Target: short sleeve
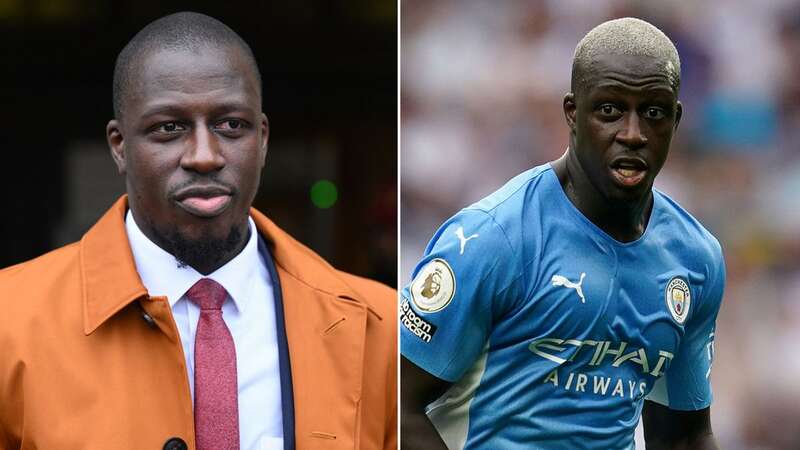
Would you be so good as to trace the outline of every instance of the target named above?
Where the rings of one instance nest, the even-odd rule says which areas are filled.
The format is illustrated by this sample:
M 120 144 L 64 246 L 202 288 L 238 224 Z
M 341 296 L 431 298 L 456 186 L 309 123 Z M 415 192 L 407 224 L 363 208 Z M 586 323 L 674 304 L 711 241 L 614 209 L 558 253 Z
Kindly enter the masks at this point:
M 716 258 L 708 278 L 708 286 L 703 289 L 701 299 L 696 310 L 688 322 L 678 351 L 665 374 L 657 380 L 647 399 L 676 410 L 690 411 L 704 409 L 712 404 L 712 393 L 710 378 L 714 352 L 715 329 L 716 319 L 721 305 L 725 282 L 725 266 L 721 250 L 715 240 Z
M 452 382 L 457 381 L 479 356 L 491 332 L 493 317 L 500 315 L 514 294 L 512 287 L 518 277 L 517 263 L 507 236 L 491 215 L 481 210 L 469 209 L 462 211 L 442 225 L 428 245 L 423 257 L 414 270 L 412 282 L 402 290 L 400 306 L 401 353 L 405 357 L 434 376 Z

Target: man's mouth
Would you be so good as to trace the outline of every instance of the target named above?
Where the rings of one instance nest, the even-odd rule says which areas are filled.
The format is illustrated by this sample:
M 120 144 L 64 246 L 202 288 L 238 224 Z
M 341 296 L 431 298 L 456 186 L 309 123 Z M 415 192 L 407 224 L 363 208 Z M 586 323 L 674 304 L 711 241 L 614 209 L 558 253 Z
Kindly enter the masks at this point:
M 645 178 L 647 174 L 648 168 L 647 164 L 643 160 L 636 158 L 621 157 L 614 160 L 610 165 L 612 176 L 615 182 L 620 185 L 627 188 L 634 187 L 640 184 Z
M 192 215 L 204 218 L 209 218 L 217 216 L 224 212 L 231 203 L 232 195 L 228 189 L 215 186 L 195 186 L 180 191 L 175 197 L 179 206 L 187 212 Z

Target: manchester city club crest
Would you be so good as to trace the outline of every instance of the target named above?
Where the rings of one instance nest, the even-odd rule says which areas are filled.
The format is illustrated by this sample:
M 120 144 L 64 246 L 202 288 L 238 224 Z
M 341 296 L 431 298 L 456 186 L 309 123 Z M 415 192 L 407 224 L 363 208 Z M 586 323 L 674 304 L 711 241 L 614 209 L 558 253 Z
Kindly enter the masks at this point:
M 438 311 L 443 309 L 449 304 L 453 297 L 455 292 L 455 279 L 452 269 L 446 261 L 440 258 L 436 258 L 427 263 L 418 273 L 411 285 L 411 294 L 413 303 L 420 311 L 429 313 Z
M 667 306 L 674 320 L 679 324 L 683 324 L 687 317 L 690 306 L 691 294 L 688 283 L 684 279 L 677 277 L 673 277 L 669 282 L 666 289 L 666 300 Z

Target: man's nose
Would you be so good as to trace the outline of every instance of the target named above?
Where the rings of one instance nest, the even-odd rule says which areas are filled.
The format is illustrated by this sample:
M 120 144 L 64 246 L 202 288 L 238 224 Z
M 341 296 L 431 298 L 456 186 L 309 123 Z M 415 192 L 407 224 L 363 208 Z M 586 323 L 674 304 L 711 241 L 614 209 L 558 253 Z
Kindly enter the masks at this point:
M 647 144 L 648 140 L 646 136 L 643 134 L 641 126 L 641 119 L 635 111 L 632 111 L 624 117 L 623 127 L 616 135 L 616 140 L 627 147 L 632 149 L 636 149 L 642 147 Z
M 217 171 L 225 166 L 225 159 L 221 151 L 220 144 L 218 137 L 212 130 L 205 126 L 196 126 L 188 147 L 184 152 L 181 161 L 181 167 L 185 169 L 201 173 L 207 173 Z

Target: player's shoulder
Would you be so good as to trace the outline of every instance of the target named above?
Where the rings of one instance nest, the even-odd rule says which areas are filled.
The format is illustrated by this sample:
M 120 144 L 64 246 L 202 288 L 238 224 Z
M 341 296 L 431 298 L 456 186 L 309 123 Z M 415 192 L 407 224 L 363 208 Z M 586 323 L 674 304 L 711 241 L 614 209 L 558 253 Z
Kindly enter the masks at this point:
M 451 221 L 456 221 L 460 224 L 471 224 L 470 228 L 476 232 L 494 230 L 494 234 L 503 237 L 512 249 L 516 249 L 531 231 L 532 224 L 539 222 L 531 215 L 539 215 L 546 198 L 551 195 L 554 186 L 558 186 L 557 180 L 549 164 L 544 164 L 530 169 L 512 178 L 497 190 L 480 200 L 462 209 Z
M 512 178 L 496 191 L 464 209 L 468 211 L 473 210 L 482 211 L 494 217 L 509 215 L 520 215 L 523 211 L 523 206 L 532 202 L 537 202 L 548 184 L 548 173 L 553 171 L 549 164 L 544 164 L 525 171 Z
M 717 265 L 722 263 L 722 247 L 719 240 L 693 215 L 676 201 L 663 192 L 654 189 L 653 191 L 660 205 L 661 213 L 666 220 L 671 234 L 683 242 L 685 250 L 692 253 L 694 257 L 711 264 Z

